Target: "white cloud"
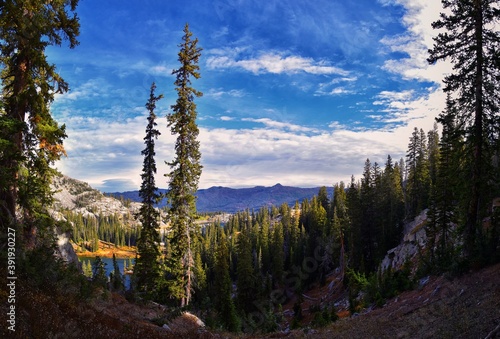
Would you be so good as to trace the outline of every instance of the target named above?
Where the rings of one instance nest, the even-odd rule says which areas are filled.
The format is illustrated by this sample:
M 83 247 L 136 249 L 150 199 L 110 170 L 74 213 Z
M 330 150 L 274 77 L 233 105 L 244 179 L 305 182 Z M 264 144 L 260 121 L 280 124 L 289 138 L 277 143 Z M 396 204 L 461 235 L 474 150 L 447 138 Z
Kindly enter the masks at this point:
M 312 133 L 302 134 L 283 128 L 283 123 L 276 121 L 266 121 L 266 128 L 242 129 L 202 129 L 200 135 L 204 168 L 201 180 L 201 187 L 216 185 L 235 187 L 258 185 L 272 185 L 280 182 L 284 184 L 311 187 L 319 185 L 330 185 L 339 181 L 348 181 L 352 173 L 359 178 L 366 157 L 382 165 L 389 153 L 395 160 L 405 155 L 407 141 L 412 129 L 408 127 L 399 127 L 391 131 L 359 131 L 347 130 L 337 122 L 332 122 L 329 127 L 333 130 L 317 130 Z
M 257 118 L 259 119 L 251 118 L 243 118 L 242 121 L 244 121 L 260 123 L 264 124 L 265 126 L 269 128 L 273 128 L 281 130 L 287 130 L 295 132 L 312 132 L 317 131 L 317 129 L 311 128 L 290 123 L 286 123 L 273 120 L 272 120 L 268 118 Z
M 449 63 L 445 62 L 441 62 L 435 65 L 429 65 L 426 60 L 428 56 L 427 50 L 433 46 L 433 37 L 438 33 L 432 28 L 431 24 L 439 18 L 439 14 L 442 10 L 440 1 L 416 0 L 388 0 L 390 1 L 379 1 L 385 5 L 399 4 L 405 7 L 406 12 L 402 19 L 402 23 L 407 29 L 406 33 L 398 36 L 387 36 L 382 39 L 381 43 L 387 46 L 391 52 L 401 52 L 407 54 L 407 58 L 397 59 L 388 59 L 383 66 L 386 70 L 403 76 L 403 79 L 423 81 L 429 81 L 440 83 L 446 74 L 452 71 Z
M 144 148 L 144 138 L 147 121 L 146 112 L 133 118 L 118 120 L 111 120 L 104 118 L 68 117 L 59 121 L 66 124 L 68 137 L 64 142 L 68 156 L 57 163 L 56 167 L 63 173 L 80 180 L 86 181 L 94 187 L 110 191 L 111 187 L 117 188 L 117 183 L 127 181 L 126 190 L 139 189 L 141 180 L 140 176 L 142 169 L 143 158 L 141 152 Z M 164 172 L 159 172 L 158 180 L 165 180 L 162 176 L 167 170 L 163 162 L 173 160 L 173 147 L 175 140 L 167 128 L 165 123 L 158 122 L 158 128 L 162 134 L 156 142 L 157 166 Z M 162 187 L 167 186 L 159 182 Z
M 95 79 L 91 79 L 81 85 L 71 89 L 67 92 L 63 94 L 55 93 L 55 102 L 58 103 L 90 99 L 95 98 L 99 98 L 108 97 L 108 92 L 110 88 L 109 84 L 102 78 L 97 78 Z
M 245 96 L 246 95 L 244 90 L 240 90 L 232 89 L 228 91 L 226 91 L 221 88 L 211 88 L 208 92 L 203 95 L 206 95 L 204 96 L 211 97 L 217 100 L 223 98 L 221 97 L 227 96 L 235 98 L 240 98 Z
M 377 95 L 377 99 L 379 99 L 380 100 L 374 102 L 375 105 L 384 104 L 394 101 L 410 100 L 413 96 L 415 91 L 411 90 L 407 90 L 405 91 L 399 91 L 401 92 L 393 91 L 382 91 Z
M 348 76 L 336 77 L 330 81 L 325 83 L 320 83 L 318 88 L 313 95 L 318 96 L 331 96 L 347 94 L 353 94 L 357 92 L 352 89 L 347 89 L 346 86 L 336 86 L 340 83 L 345 83 L 349 86 L 354 87 L 353 83 L 357 81 L 359 77 L 350 75 L 352 76 Z
M 212 69 L 240 68 L 255 74 L 269 73 L 278 74 L 284 73 L 289 74 L 302 72 L 311 74 L 324 75 L 339 74 L 337 75 L 348 76 L 349 72 L 340 68 L 332 66 L 324 60 L 316 61 L 311 58 L 306 58 L 299 56 L 286 56 L 282 53 L 272 52 L 262 53 L 258 58 L 240 59 L 237 60 L 237 56 L 232 53 L 224 55 L 219 49 L 217 52 L 211 51 L 213 55 L 207 58 L 207 66 Z

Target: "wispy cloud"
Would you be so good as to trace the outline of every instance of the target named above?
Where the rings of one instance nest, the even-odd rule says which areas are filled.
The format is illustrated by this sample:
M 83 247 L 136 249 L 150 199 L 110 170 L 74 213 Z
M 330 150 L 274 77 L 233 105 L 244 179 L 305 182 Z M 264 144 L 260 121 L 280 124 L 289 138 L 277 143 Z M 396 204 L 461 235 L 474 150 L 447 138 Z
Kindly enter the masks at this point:
M 353 94 L 357 92 L 354 89 L 355 83 L 358 79 L 358 77 L 353 75 L 347 76 L 335 77 L 331 80 L 327 82 L 320 83 L 318 88 L 313 95 L 318 96 L 331 96 L 347 94 Z M 339 84 L 344 84 L 340 87 Z
M 242 121 L 244 121 L 260 123 L 270 128 L 284 130 L 288 130 L 294 132 L 315 132 L 318 130 L 313 128 L 297 125 L 296 124 L 277 121 L 267 118 L 260 118 L 256 119 L 254 118 L 243 118 Z
M 81 85 L 71 89 L 69 92 L 62 94 L 57 93 L 55 96 L 55 101 L 59 103 L 72 101 L 94 99 L 98 98 L 109 97 L 110 86 L 105 79 L 101 78 L 95 78 L 87 81 Z
M 245 91 L 240 89 L 241 90 L 233 89 L 227 91 L 221 88 L 212 88 L 206 93 L 204 93 L 205 96 L 214 98 L 215 99 L 220 99 L 223 97 L 227 97 L 240 98 L 244 96 L 245 96 Z
M 214 69 L 239 68 L 257 74 L 268 73 L 279 74 L 283 73 L 288 74 L 300 73 L 301 72 L 319 75 L 327 75 L 336 74 L 346 76 L 350 73 L 338 67 L 330 65 L 327 61 L 323 60 L 318 61 L 311 58 L 304 58 L 304 57 L 275 52 L 265 52 L 255 58 L 236 58 L 232 55 L 220 56 L 222 55 L 214 55 L 207 58 L 207 64 L 209 68 Z

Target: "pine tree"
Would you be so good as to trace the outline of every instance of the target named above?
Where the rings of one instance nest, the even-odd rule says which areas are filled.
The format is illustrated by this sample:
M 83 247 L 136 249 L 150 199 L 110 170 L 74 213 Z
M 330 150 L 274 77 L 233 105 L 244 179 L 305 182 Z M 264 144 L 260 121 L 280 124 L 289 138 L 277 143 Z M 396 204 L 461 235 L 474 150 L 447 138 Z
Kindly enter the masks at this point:
M 99 256 L 96 256 L 94 261 L 92 265 L 92 281 L 99 286 L 106 288 L 107 281 L 108 281 L 106 273 L 106 265 Z
M 124 288 L 124 281 L 123 276 L 120 271 L 116 258 L 115 254 L 113 252 L 113 257 L 112 261 L 113 265 L 113 272 L 110 273 L 110 287 L 115 291 L 122 291 Z
M 231 331 L 238 331 L 239 327 L 239 321 L 232 298 L 232 283 L 230 277 L 229 256 L 229 252 L 226 239 L 222 232 L 222 236 L 218 241 L 215 253 L 215 263 L 214 272 L 216 278 L 214 282 L 214 297 L 215 301 L 214 305 L 219 314 L 219 320 L 223 323 L 223 327 Z
M 244 230 L 238 235 L 237 262 L 237 296 L 239 308 L 247 312 L 251 310 L 256 297 L 256 283 L 254 273 L 252 255 L 252 246 L 248 231 Z
M 47 231 L 49 218 L 46 209 L 52 201 L 50 183 L 55 171 L 49 166 L 65 154 L 62 143 L 66 135 L 64 126 L 58 125 L 51 115 L 50 108 L 55 93 L 62 93 L 68 91 L 68 85 L 56 71 L 56 67 L 47 61 L 45 51 L 48 46 L 60 46 L 63 40 L 68 40 L 70 49 L 78 45 L 79 21 L 75 11 L 79 0 L 68 0 L 53 2 L 48 5 L 46 1 L 37 0 L 26 2 L 8 0 L 2 1 L 0 13 L 0 37 L 2 93 L 2 106 L 0 112 L 0 227 L 5 228 L 2 233 L 6 233 L 6 227 L 18 227 L 19 251 L 26 247 L 31 248 L 36 244 L 44 243 L 36 236 L 45 233 L 50 236 L 52 231 Z M 21 221 L 16 218 L 16 206 L 20 208 Z M 52 237 L 47 237 L 50 242 Z
M 141 175 L 142 181 L 141 188 L 139 193 L 142 203 L 139 213 L 139 219 L 142 225 L 141 235 L 137 241 L 137 253 L 136 262 L 134 270 L 134 280 L 137 290 L 142 292 L 151 293 L 157 288 L 158 280 L 160 278 L 159 249 L 159 235 L 157 230 L 159 227 L 159 211 L 154 207 L 160 197 L 155 182 L 155 175 L 157 171 L 155 159 L 155 141 L 161 133 L 155 128 L 157 127 L 155 110 L 157 101 L 164 97 L 161 95 L 155 96 L 156 85 L 153 83 L 150 90 L 150 96 L 146 106 L 149 114 L 147 120 L 146 135 L 144 139 L 146 147 L 141 153 L 144 157 L 143 172 Z
M 285 257 L 284 246 L 284 242 L 283 227 L 281 222 L 275 224 L 273 231 L 273 236 L 271 248 L 272 258 L 272 274 L 274 281 L 281 285 L 283 277 L 284 271 L 284 263 Z
M 84 275 L 89 278 L 92 278 L 93 273 L 92 272 L 92 266 L 90 262 L 90 260 L 85 260 L 85 261 L 82 266 L 83 272 Z
M 428 196 L 430 188 L 429 166 L 428 163 L 426 135 L 423 130 L 415 127 L 408 146 L 406 166 L 408 179 L 406 187 L 407 199 L 407 218 L 411 219 L 422 210 L 428 206 Z
M 445 86 L 444 91 L 454 96 L 449 96 L 449 105 L 453 108 L 457 129 L 464 137 L 466 148 L 464 156 L 468 166 L 466 182 L 470 183 L 465 196 L 467 204 L 467 215 L 464 224 L 464 245 L 466 255 L 472 256 L 476 245 L 481 222 L 491 201 L 491 180 L 493 173 L 490 169 L 493 148 L 498 142 L 500 133 L 499 96 L 500 63 L 498 53 L 500 49 L 500 34 L 496 25 L 500 17 L 500 11 L 497 0 L 442 0 L 443 8 L 448 11 L 441 14 L 440 19 L 432 24 L 433 28 L 446 30 L 434 36 L 434 46 L 429 51 L 428 62 L 432 64 L 440 60 L 450 59 L 453 65 L 453 73 L 446 76 L 444 80 Z M 495 187 L 498 191 L 498 182 Z
M 170 265 L 171 273 L 173 277 L 170 286 L 172 296 L 180 301 L 182 307 L 188 305 L 191 299 L 192 287 L 192 276 L 193 258 L 190 233 L 194 226 L 194 221 L 196 214 L 195 195 L 202 170 L 200 162 L 201 156 L 197 139 L 199 132 L 196 122 L 197 115 L 195 97 L 199 97 L 203 94 L 191 87 L 191 78 L 200 79 L 198 62 L 201 55 L 201 48 L 197 47 L 198 39 L 192 40 L 192 34 L 187 23 L 184 30 L 183 42 L 179 45 L 180 50 L 178 59 L 182 66 L 171 73 L 177 76 L 175 83 L 178 96 L 176 104 L 171 107 L 174 112 L 167 116 L 168 125 L 171 129 L 172 134 L 177 135 L 175 150 L 176 158 L 171 162 L 167 162 L 172 171 L 168 174 L 169 180 L 168 200 L 170 205 L 169 216 L 173 229 L 173 236 L 171 240 L 172 258 Z
M 381 229 L 379 241 L 381 245 L 381 254 L 384 255 L 387 250 L 397 245 L 400 241 L 401 225 L 404 214 L 404 203 L 401 179 L 400 167 L 399 163 L 393 164 L 391 156 L 388 155 L 382 177 L 380 193 L 381 208 L 379 212 L 381 215 Z
M 338 247 L 333 249 L 333 255 L 338 255 L 338 264 L 343 275 L 345 271 L 346 258 L 345 247 L 347 242 L 347 235 L 350 231 L 350 222 L 347 205 L 347 196 L 344 183 L 340 182 L 341 183 L 334 186 L 333 205 L 333 234 L 336 246 Z
M 362 271 L 369 272 L 374 269 L 375 263 L 375 256 L 376 246 L 375 242 L 376 238 L 375 213 L 375 190 L 373 173 L 371 163 L 369 159 L 367 159 L 364 166 L 363 177 L 361 180 L 360 193 L 360 197 L 361 217 L 360 224 L 362 252 Z
M 460 164 L 457 158 L 462 152 L 458 152 L 461 148 L 455 124 L 455 117 L 449 96 L 448 94 L 446 111 L 437 119 L 443 125 L 442 136 L 439 145 L 439 155 L 436 173 L 435 183 L 432 187 L 431 196 L 431 205 L 428 214 L 429 221 L 426 227 L 426 231 L 428 235 L 430 252 L 431 265 L 437 265 L 444 269 L 450 264 L 451 256 L 450 250 L 452 246 L 450 239 L 452 223 L 456 223 L 459 217 L 456 204 L 459 188 L 464 183 L 461 183 L 461 175 Z
M 351 226 L 349 230 L 348 243 L 347 250 L 349 254 L 350 262 L 350 267 L 358 271 L 362 269 L 363 263 L 363 251 L 361 226 L 362 218 L 362 210 L 360 198 L 360 191 L 359 184 L 357 184 L 353 175 L 347 193 L 347 205 L 349 213 L 349 218 L 351 222 Z

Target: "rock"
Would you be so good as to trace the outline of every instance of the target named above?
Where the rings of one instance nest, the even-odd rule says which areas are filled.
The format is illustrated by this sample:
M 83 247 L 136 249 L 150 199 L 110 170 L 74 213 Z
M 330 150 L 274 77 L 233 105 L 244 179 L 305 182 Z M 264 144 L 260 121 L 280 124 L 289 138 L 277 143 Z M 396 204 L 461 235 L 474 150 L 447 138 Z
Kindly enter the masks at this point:
M 196 316 L 189 312 L 184 312 L 184 313 L 172 320 L 169 324 L 171 331 L 179 335 L 193 335 L 204 329 L 205 325 L 203 321 Z
M 439 292 L 441 288 L 441 286 L 437 286 L 433 291 L 431 295 L 432 297 L 436 296 Z
M 70 232 L 62 232 L 58 229 L 55 231 L 57 239 L 57 247 L 55 251 L 55 256 L 60 258 L 70 265 L 74 265 L 79 271 L 82 271 L 82 267 L 80 262 L 70 242 Z
M 165 324 L 161 327 L 164 329 L 170 332 L 172 331 L 170 327 L 166 324 Z
M 203 321 L 196 316 L 188 312 L 184 312 L 183 316 L 184 316 L 190 319 L 199 327 L 205 327 L 205 325 Z
M 430 276 L 426 276 L 428 277 L 421 278 L 419 281 L 419 289 L 422 289 L 429 281 Z
M 395 248 L 389 250 L 380 265 L 381 270 L 384 271 L 390 268 L 394 270 L 398 270 L 402 268 L 406 260 L 415 258 L 414 257 L 418 254 L 419 248 L 424 248 L 427 240 L 425 226 L 427 219 L 427 210 L 423 210 L 412 222 L 406 224 L 404 228 L 404 233 L 403 242 Z

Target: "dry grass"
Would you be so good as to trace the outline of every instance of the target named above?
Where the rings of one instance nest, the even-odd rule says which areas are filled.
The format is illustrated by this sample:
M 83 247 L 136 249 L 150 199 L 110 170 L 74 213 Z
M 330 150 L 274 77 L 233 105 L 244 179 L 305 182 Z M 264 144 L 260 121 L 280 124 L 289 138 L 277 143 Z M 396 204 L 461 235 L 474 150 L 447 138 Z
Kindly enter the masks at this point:
M 17 314 L 16 336 L 9 334 L 3 325 L 0 334 L 2 338 L 174 338 L 263 338 L 268 337 L 311 338 L 485 338 L 491 333 L 491 338 L 500 337 L 500 332 L 494 333 L 500 323 L 500 264 L 449 281 L 444 277 L 431 277 L 426 285 L 419 290 L 408 291 L 389 301 L 384 307 L 360 314 L 359 316 L 342 318 L 328 327 L 320 329 L 300 329 L 285 333 L 275 333 L 263 336 L 241 335 L 206 331 L 194 324 L 192 318 L 184 316 L 170 322 L 171 332 L 151 323 L 153 319 L 163 317 L 167 311 L 163 308 L 153 304 L 141 305 L 131 303 L 118 294 L 107 294 L 107 299 L 95 298 L 89 303 L 77 299 L 70 293 L 62 293 L 48 286 L 41 289 L 32 287 L 29 282 L 18 280 L 16 293 L 18 297 L 16 310 Z M 6 303 L 1 303 L 0 310 L 2 314 L 7 314 Z M 6 292 L 2 286 L 0 296 L 6 297 Z M 0 269 L 0 274 L 5 274 L 4 269 Z
M 327 328 L 309 331 L 299 330 L 293 331 L 286 337 L 293 338 L 309 337 L 314 338 L 484 338 L 492 333 L 492 338 L 500 337 L 500 333 L 493 334 L 500 323 L 500 263 L 472 274 L 451 280 L 447 280 L 444 276 L 431 278 L 426 286 L 420 290 L 408 291 L 391 300 L 383 307 L 355 317 L 341 319 Z

